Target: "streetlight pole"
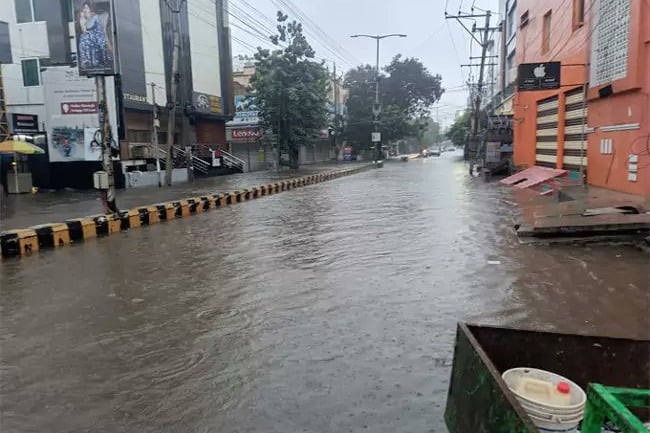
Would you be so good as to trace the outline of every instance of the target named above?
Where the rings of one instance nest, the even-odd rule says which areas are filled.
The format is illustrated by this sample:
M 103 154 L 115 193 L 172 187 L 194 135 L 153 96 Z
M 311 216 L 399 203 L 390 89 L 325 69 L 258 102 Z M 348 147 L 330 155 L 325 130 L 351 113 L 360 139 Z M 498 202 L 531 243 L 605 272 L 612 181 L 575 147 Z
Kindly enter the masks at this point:
M 376 156 L 377 166 L 380 167 L 382 158 L 382 150 L 381 137 L 379 127 L 380 122 L 379 118 L 381 111 L 381 107 L 379 97 L 379 80 L 380 44 L 380 40 L 391 37 L 399 37 L 403 38 L 408 36 L 404 34 L 369 35 L 365 34 L 356 34 L 350 36 L 353 38 L 365 37 L 366 38 L 375 39 L 376 43 L 376 65 L 375 88 L 375 102 L 373 108 L 373 115 L 374 133 L 371 140 L 376 143 Z

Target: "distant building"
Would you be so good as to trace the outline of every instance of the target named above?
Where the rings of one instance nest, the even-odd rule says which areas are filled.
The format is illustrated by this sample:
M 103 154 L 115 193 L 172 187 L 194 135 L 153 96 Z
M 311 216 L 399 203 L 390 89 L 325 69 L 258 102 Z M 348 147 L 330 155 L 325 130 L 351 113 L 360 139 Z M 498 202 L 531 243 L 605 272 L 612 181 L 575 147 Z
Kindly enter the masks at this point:
M 277 157 L 275 137 L 268 131 L 262 131 L 260 123 L 260 114 L 254 102 L 254 98 L 251 94 L 251 79 L 255 72 L 254 59 L 244 56 L 233 57 L 233 86 L 235 113 L 233 119 L 227 123 L 227 138 L 229 145 L 228 151 L 233 155 L 244 162 L 244 171 L 254 171 L 267 169 L 274 163 L 273 159 Z M 303 144 L 300 150 L 300 164 L 326 161 L 336 157 L 333 133 L 335 124 L 335 114 L 338 114 L 340 124 L 344 124 L 347 113 L 347 106 L 348 90 L 343 87 L 342 80 L 335 80 L 331 78 L 327 97 L 328 125 L 324 125 L 320 133 L 320 140 Z
M 517 92 L 514 101 L 515 116 L 514 157 L 517 165 L 539 165 L 586 172 L 587 183 L 635 194 L 650 195 L 650 154 L 648 147 L 650 132 L 650 105 L 647 100 L 650 89 L 650 27 L 645 24 L 650 18 L 650 6 L 647 2 L 634 0 L 552 0 L 541 2 L 534 0 L 517 0 L 518 23 L 516 50 L 517 63 L 543 63 L 553 61 L 561 61 L 561 88 L 553 90 Z
M 172 54 L 172 19 L 178 18 L 181 38 L 177 120 L 175 142 L 179 146 L 198 144 L 225 145 L 225 122 L 232 117 L 232 73 L 229 25 L 224 7 L 225 0 L 189 0 L 169 3 L 182 5 L 179 14 L 173 13 L 165 1 L 151 0 L 113 1 L 117 39 L 113 52 L 118 54 L 121 74 L 107 80 L 109 99 L 108 103 L 115 142 L 123 170 L 151 168 L 153 157 L 153 101 L 160 107 L 159 142 L 164 145 L 166 140 L 168 94 L 170 90 Z M 0 10 L 0 21 L 8 21 L 12 42 L 13 63 L 1 66 L 6 88 L 6 103 L 9 113 L 33 116 L 38 119 L 38 131 L 47 141 L 47 164 L 38 178 L 44 187 L 89 187 L 92 183 L 92 172 L 99 169 L 98 154 L 87 151 L 98 124 L 94 79 L 78 75 L 76 65 L 77 59 L 75 35 L 80 19 L 74 8 L 81 5 L 80 0 L 3 0 Z

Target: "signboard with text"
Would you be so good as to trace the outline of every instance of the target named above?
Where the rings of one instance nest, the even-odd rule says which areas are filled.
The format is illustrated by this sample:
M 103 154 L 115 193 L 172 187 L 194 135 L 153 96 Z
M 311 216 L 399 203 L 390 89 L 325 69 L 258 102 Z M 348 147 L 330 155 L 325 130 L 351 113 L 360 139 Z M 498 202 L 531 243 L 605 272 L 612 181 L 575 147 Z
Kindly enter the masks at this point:
M 47 117 L 38 120 L 43 122 L 48 135 L 49 158 L 50 162 L 97 161 L 99 157 L 97 151 L 97 144 L 93 143 L 95 133 L 99 127 L 99 121 L 95 81 L 94 79 L 80 76 L 75 68 L 49 68 L 42 72 Z M 106 77 L 107 103 L 113 138 L 117 139 L 117 128 L 118 120 L 116 106 L 115 87 L 113 77 Z
M 548 62 L 546 63 L 536 63 L 520 64 L 518 68 L 517 87 L 519 91 L 536 91 L 556 89 L 560 88 L 561 66 L 561 62 Z
M 250 127 L 248 128 L 227 128 L 227 140 L 232 141 L 253 141 L 257 140 L 262 136 L 260 128 L 254 127 Z
M 38 115 L 26 114 L 12 113 L 11 116 L 12 125 L 12 129 L 13 133 L 35 133 L 41 131 L 38 123 Z
M 193 92 L 193 105 L 198 112 L 209 114 L 222 114 L 223 110 L 221 100 L 221 98 L 217 96 L 198 92 Z

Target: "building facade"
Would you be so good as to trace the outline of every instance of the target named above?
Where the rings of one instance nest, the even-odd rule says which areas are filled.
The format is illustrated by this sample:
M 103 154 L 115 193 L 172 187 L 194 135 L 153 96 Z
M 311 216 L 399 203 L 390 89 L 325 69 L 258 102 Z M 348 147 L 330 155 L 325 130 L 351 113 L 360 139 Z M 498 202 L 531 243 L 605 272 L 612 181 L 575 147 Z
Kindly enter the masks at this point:
M 230 40 L 226 0 L 189 0 L 181 2 L 167 2 L 163 0 L 112 0 L 112 15 L 108 6 L 103 12 L 114 21 L 115 37 L 113 52 L 117 60 L 118 74 L 107 78 L 109 116 L 112 127 L 116 157 L 120 160 L 123 171 L 151 169 L 154 156 L 154 111 L 159 113 L 158 142 L 165 146 L 172 76 L 173 22 L 177 23 L 181 43 L 179 59 L 178 90 L 174 144 L 181 147 L 197 144 L 225 144 L 225 124 L 233 115 Z M 4 0 L 0 13 L 0 21 L 8 21 L 12 44 L 13 64 L 2 65 L 6 87 L 6 103 L 9 114 L 33 116 L 38 119 L 38 131 L 31 131 L 34 135 L 39 134 L 45 139 L 49 172 L 39 178 L 45 187 L 89 187 L 92 183 L 92 172 L 99 169 L 99 155 L 92 143 L 98 124 L 95 84 L 94 79 L 79 75 L 77 71 L 77 43 L 74 33 L 80 22 L 80 0 Z M 100 14 L 99 3 L 111 4 L 107 0 L 88 2 Z M 180 6 L 178 10 L 171 9 L 175 3 Z M 19 133 L 13 124 L 12 133 Z
M 636 194 L 650 195 L 650 157 L 647 139 L 649 132 L 650 32 L 641 25 L 650 18 L 650 10 L 647 2 L 636 0 L 552 0 L 541 2 L 530 0 L 517 0 L 518 26 L 516 40 L 516 64 L 560 62 L 561 81 L 558 89 L 538 91 L 517 91 L 514 98 L 514 162 L 520 166 L 546 166 L 584 173 L 589 184 Z
M 276 161 L 283 158 L 283 154 L 278 156 L 276 138 L 268 131 L 263 131 L 261 127 L 259 113 L 251 96 L 250 81 L 255 72 L 254 58 L 243 56 L 239 56 L 233 59 L 233 63 L 237 65 L 232 75 L 233 79 L 235 114 L 233 119 L 227 123 L 228 152 L 243 161 L 245 171 L 255 171 L 268 169 L 273 166 Z M 335 135 L 337 121 L 341 127 L 347 116 L 346 104 L 349 92 L 343 86 L 341 79 L 336 79 L 332 76 L 327 96 L 328 125 L 324 125 L 319 138 L 308 143 L 304 143 L 300 148 L 299 155 L 299 164 L 306 164 L 327 161 L 336 158 L 339 151 L 343 144 Z

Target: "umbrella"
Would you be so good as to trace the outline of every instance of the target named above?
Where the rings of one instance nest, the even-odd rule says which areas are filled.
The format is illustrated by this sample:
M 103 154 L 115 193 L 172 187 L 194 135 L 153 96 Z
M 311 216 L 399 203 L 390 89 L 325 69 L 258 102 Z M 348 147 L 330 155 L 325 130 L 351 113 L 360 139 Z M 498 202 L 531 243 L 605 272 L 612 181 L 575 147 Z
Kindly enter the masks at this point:
M 45 153 L 43 149 L 28 142 L 19 140 L 7 140 L 0 143 L 0 153 L 10 154 L 14 154 L 14 175 L 16 180 L 15 182 L 17 186 L 18 182 L 18 172 L 16 162 L 16 154 L 26 154 L 30 155 L 37 154 L 43 154 Z
M 15 140 L 7 140 L 0 143 L 0 153 L 15 154 L 41 154 L 45 153 L 44 150 L 37 146 L 25 141 Z

